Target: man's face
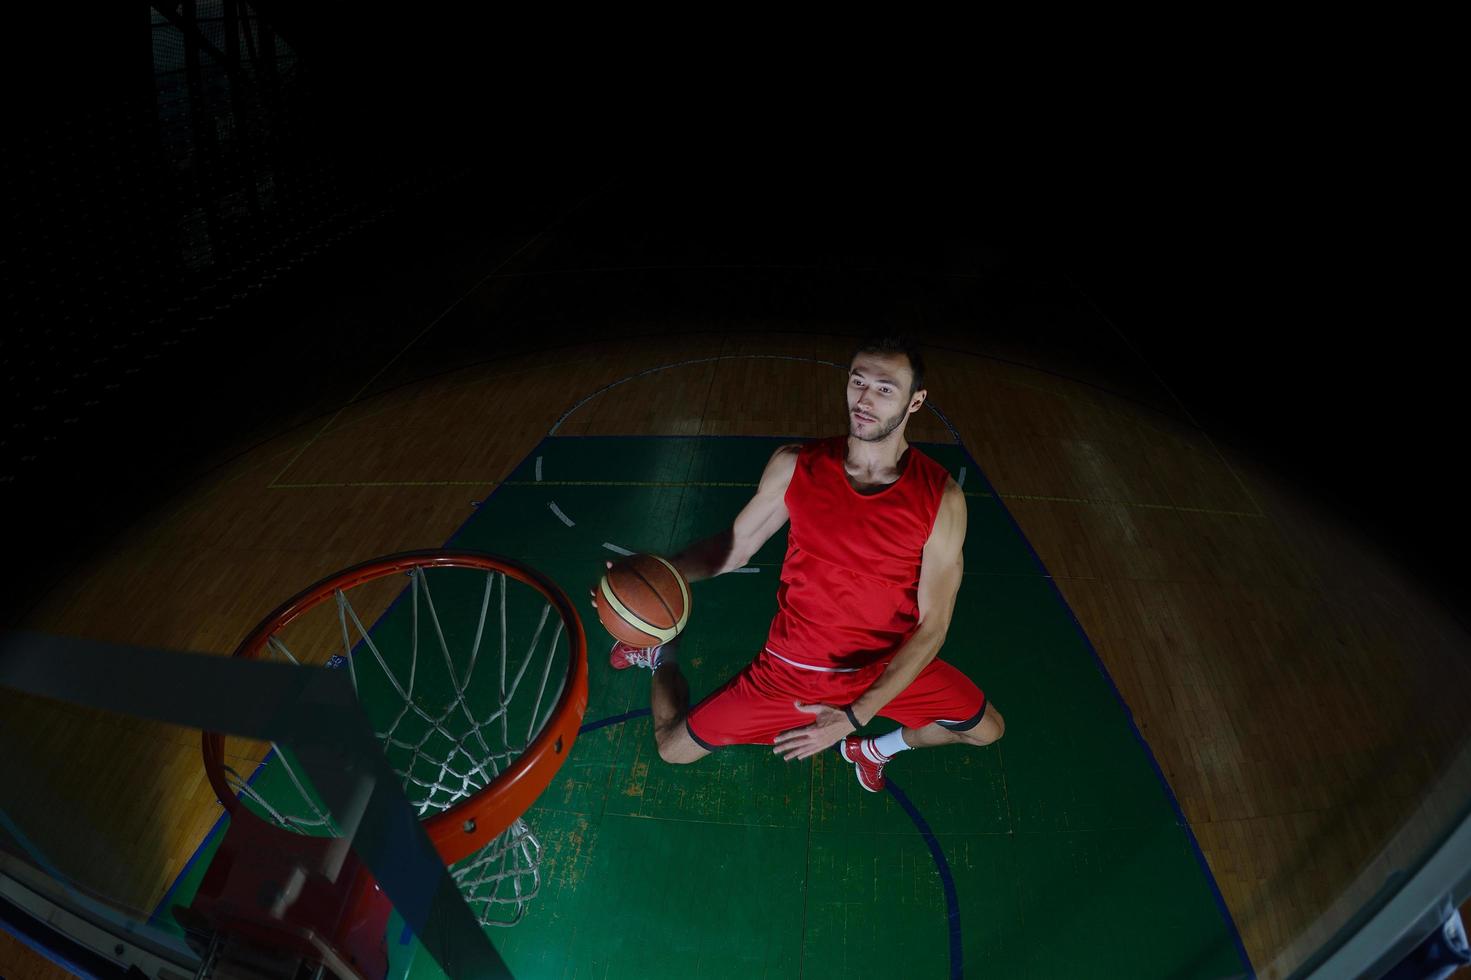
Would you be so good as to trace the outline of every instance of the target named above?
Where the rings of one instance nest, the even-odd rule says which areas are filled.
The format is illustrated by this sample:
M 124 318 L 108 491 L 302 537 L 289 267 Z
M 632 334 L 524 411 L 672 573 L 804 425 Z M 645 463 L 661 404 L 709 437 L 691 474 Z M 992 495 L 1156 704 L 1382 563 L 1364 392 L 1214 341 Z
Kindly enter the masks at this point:
M 877 442 L 886 438 L 903 424 L 909 415 L 923 404 L 926 392 L 922 390 L 911 394 L 912 373 L 906 354 L 859 354 L 851 364 L 847 387 L 847 403 L 851 436 L 870 442 Z

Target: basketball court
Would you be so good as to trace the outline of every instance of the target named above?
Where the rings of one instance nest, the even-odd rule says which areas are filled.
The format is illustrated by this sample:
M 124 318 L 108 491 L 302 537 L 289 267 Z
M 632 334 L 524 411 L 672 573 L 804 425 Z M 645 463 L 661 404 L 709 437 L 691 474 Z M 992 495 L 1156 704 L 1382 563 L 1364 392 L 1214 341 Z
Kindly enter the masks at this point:
M 275 606 L 318 579 L 370 556 L 424 546 L 502 554 L 546 575 L 573 599 L 588 633 L 588 699 L 576 743 L 523 819 L 540 841 L 536 877 L 514 925 L 487 931 L 513 977 L 816 976 L 1242 977 L 1256 975 L 1227 895 L 1201 848 L 1154 750 L 1174 740 L 1147 737 L 1011 510 L 1046 501 L 1001 494 L 957 434 L 971 413 L 961 382 L 982 372 L 936 365 L 936 396 L 912 425 L 913 441 L 963 486 L 969 514 L 964 581 L 943 655 L 979 681 L 1009 721 L 1006 738 L 984 749 L 954 746 L 904 754 L 891 765 L 887 792 L 867 794 L 834 752 L 791 764 L 756 746 L 726 748 L 689 767 L 666 766 L 654 752 L 644 671 L 613 672 L 586 592 L 608 559 L 635 552 L 667 553 L 730 524 L 775 445 L 830 432 L 824 396 L 842 384 L 842 340 L 795 343 L 772 338 L 722 342 L 661 362 L 643 350 L 619 363 L 596 352 L 559 373 L 581 385 L 544 406 L 539 436 L 522 424 L 494 442 L 505 459 L 502 479 L 463 478 L 431 461 L 459 458 L 428 438 L 448 405 L 482 419 L 513 403 L 545 367 L 531 362 L 505 373 L 474 369 L 373 397 L 247 454 L 160 526 L 169 548 L 140 580 L 130 544 L 37 618 L 115 641 L 140 642 L 178 623 L 171 647 L 229 652 Z M 148 948 L 190 950 L 174 909 L 192 904 L 227 826 L 200 762 L 198 730 L 20 700 L 6 738 L 27 752 L 6 758 L 6 846 L 113 918 L 123 956 L 137 962 Z M 783 532 L 741 570 L 697 585 L 681 661 L 696 699 L 741 667 L 759 649 L 774 608 Z M 409 584 L 386 580 L 360 610 L 366 632 L 387 648 L 416 608 Z M 375 531 L 373 501 L 393 497 L 435 501 L 422 522 L 448 526 L 438 540 Z M 382 934 L 392 977 L 445 975 L 397 913 Z M 723 419 L 713 393 L 743 390 L 751 377 L 768 378 L 790 397 L 772 416 Z M 435 590 L 453 657 L 464 654 L 480 593 Z M 989 385 L 1013 404 L 1059 398 L 1065 384 L 992 367 Z M 254 751 L 229 756 L 240 776 L 269 796 L 284 779 L 280 755 Z M 365 648 L 358 637 L 294 649 L 304 662 L 346 671 Z M 69 760 L 110 757 L 122 775 L 102 784 Z M 120 597 L 101 587 L 114 574 L 150 590 Z M 257 533 L 249 545 L 217 525 L 226 517 Z M 1220 502 L 1197 498 L 1196 513 L 1230 520 Z M 368 685 L 360 689 L 370 717 L 384 709 Z M 365 536 L 349 548 L 330 543 L 349 528 Z M 688 406 L 704 404 L 705 416 L 691 426 Z M 88 610 L 114 610 L 86 628 Z M 296 548 L 299 534 L 326 544 Z
M 835 752 L 788 764 L 758 746 L 731 747 L 687 768 L 664 765 L 653 750 L 646 672 L 614 673 L 605 662 L 608 641 L 588 607 L 591 693 L 582 734 L 564 765 L 525 818 L 543 842 L 541 889 L 516 927 L 493 931 L 493 941 L 516 976 L 1080 976 L 1164 976 L 1189 963 L 1189 975 L 1231 976 L 1248 972 L 1238 936 L 1171 793 L 1086 638 L 974 460 L 955 442 L 922 444 L 963 486 L 970 512 L 965 581 L 943 655 L 978 679 L 1006 710 L 1011 734 L 987 749 L 948 747 L 905 755 L 891 767 L 889 791 L 869 795 Z M 445 547 L 502 553 L 543 571 L 577 596 L 606 559 L 631 551 L 667 554 L 730 523 L 780 437 L 581 437 L 549 436 L 482 501 Z M 716 686 L 759 651 L 772 613 L 785 536 L 783 531 L 745 569 L 697 586 L 682 659 L 695 698 Z M 167 909 L 191 900 L 223 829 L 215 828 L 156 911 L 154 922 L 181 933 Z M 397 921 L 388 938 L 395 976 L 440 977 L 438 967 Z M 408 606 L 396 603 L 374 629 L 389 631 Z M 1073 899 L 1061 908 L 1048 895 L 1064 880 Z M 272 760 L 256 778 L 268 782 Z

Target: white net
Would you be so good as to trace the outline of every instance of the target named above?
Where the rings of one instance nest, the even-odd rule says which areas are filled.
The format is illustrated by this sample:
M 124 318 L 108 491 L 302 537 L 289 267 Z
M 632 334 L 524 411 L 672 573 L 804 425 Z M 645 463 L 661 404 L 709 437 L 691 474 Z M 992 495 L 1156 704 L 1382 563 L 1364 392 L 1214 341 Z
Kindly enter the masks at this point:
M 340 589 L 318 607 L 314 620 L 295 620 L 266 640 L 268 653 L 291 663 L 321 662 L 324 642 L 337 651 L 328 663 L 345 664 L 392 768 L 400 775 L 404 792 L 421 819 L 450 809 L 490 784 L 525 751 L 550 718 L 568 676 L 566 625 L 545 598 L 530 588 L 513 587 L 504 573 L 482 569 L 417 567 L 407 572 L 410 584 L 369 630 L 348 592 Z M 481 925 L 511 925 L 520 920 L 540 887 L 542 843 L 524 819 L 518 817 L 500 836 L 450 869 Z M 340 835 L 325 807 L 301 777 L 292 756 L 273 743 L 271 755 L 250 781 L 226 765 L 227 780 L 254 812 L 288 829 L 312 835 Z M 555 672 L 558 689 L 548 691 Z

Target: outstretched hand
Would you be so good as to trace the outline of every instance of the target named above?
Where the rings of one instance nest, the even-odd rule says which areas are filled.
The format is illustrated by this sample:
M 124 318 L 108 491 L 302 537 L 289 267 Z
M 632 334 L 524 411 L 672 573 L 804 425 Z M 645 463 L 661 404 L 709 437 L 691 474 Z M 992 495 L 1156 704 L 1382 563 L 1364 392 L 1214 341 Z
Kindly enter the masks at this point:
M 842 708 L 830 705 L 794 702 L 796 709 L 815 715 L 812 724 L 782 732 L 774 740 L 774 752 L 788 761 L 806 758 L 825 750 L 855 730 Z

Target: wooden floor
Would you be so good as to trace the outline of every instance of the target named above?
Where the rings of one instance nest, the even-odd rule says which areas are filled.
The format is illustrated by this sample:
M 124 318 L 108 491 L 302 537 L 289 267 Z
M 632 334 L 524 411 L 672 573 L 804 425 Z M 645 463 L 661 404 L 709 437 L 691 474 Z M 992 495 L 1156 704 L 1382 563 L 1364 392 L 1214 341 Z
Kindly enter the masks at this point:
M 1285 977 L 1378 888 L 1388 870 L 1432 841 L 1466 790 L 1466 636 L 1393 567 L 1249 460 L 1224 457 L 1204 434 L 1138 402 L 1053 373 L 977 353 L 949 352 L 931 364 L 931 396 L 1002 496 L 1100 654 L 1185 811 L 1259 975 Z M 39 605 L 28 627 L 120 642 L 227 653 L 261 616 L 298 587 L 355 561 L 396 550 L 439 546 L 554 425 L 561 434 L 825 434 L 841 424 L 841 372 L 820 362 L 847 362 L 849 337 L 755 329 L 587 343 L 508 357 L 389 389 L 300 425 L 241 453 L 156 509 Z M 8 812 L 67 873 L 145 913 L 157 904 L 220 812 L 200 768 L 196 733 L 34 701 L 0 690 L 7 753 L 0 765 Z M 910 431 L 918 441 L 951 437 L 941 418 L 927 412 Z
M 0 962 L 6 969 L 5 977 L 9 980 L 65 980 L 74 976 L 72 972 L 56 965 L 29 947 L 21 943 L 6 933 L 0 932 Z

